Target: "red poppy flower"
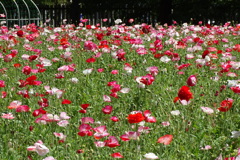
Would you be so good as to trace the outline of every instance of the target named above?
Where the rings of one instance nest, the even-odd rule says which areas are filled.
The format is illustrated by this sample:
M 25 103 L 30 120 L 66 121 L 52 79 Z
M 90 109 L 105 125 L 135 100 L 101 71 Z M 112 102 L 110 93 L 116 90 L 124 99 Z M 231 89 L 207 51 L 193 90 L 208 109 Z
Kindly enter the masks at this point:
M 155 78 L 150 74 L 145 75 L 147 76 L 142 76 L 141 80 L 139 81 L 142 83 L 146 85 L 150 85 L 154 82 Z
M 71 101 L 67 99 L 63 99 L 62 102 L 62 104 L 71 104 Z
M 87 30 L 88 29 L 91 29 L 91 25 L 86 25 Z
M 16 69 L 17 68 L 21 67 L 21 64 L 20 63 L 16 63 L 13 65 Z
M 160 59 L 163 55 L 158 53 L 156 54 L 154 54 L 154 58 Z
M 68 45 L 69 43 L 67 39 L 66 38 L 62 38 L 60 41 L 60 45 Z
M 82 109 L 77 112 L 85 114 L 87 111 L 88 110 Z
M 3 91 L 1 93 L 1 98 L 6 98 L 7 94 L 7 92 Z
M 85 110 L 91 105 L 89 104 L 81 104 L 81 107 Z
M 235 93 L 240 95 L 240 86 L 233 86 L 235 87 L 230 87 L 231 90 Z
M 93 63 L 97 60 L 94 58 L 90 58 L 85 61 L 88 63 Z
M 145 119 L 143 115 L 141 114 L 143 113 L 138 113 L 140 112 L 133 114 L 128 114 L 130 115 L 126 118 L 128 118 L 128 122 L 131 123 L 138 123 L 144 120 Z
M 115 153 L 111 154 L 111 157 L 116 158 L 123 158 L 123 157 L 120 152 Z
M 226 111 L 230 110 L 231 106 L 232 108 L 233 99 L 229 98 L 227 99 L 222 101 L 219 108 L 217 109 L 222 112 L 228 112 Z
M 233 48 L 235 51 L 240 52 L 240 44 L 236 44 Z
M 191 92 L 189 87 L 187 86 L 182 86 L 179 91 L 178 94 L 178 98 L 181 100 L 183 100 L 190 101 L 188 100 L 193 99 L 193 94 Z
M 46 114 L 47 112 L 41 108 L 34 110 L 32 114 L 35 118 L 36 117 L 40 115 L 41 114 Z
M 158 143 L 163 143 L 165 145 L 169 145 L 171 142 L 173 138 L 173 135 L 165 135 L 161 137 L 160 137 L 157 142 Z
M 192 65 L 189 63 L 186 64 L 183 64 L 179 66 L 177 66 L 178 70 L 181 70 L 186 68 Z
M 28 56 L 30 57 L 28 58 L 30 62 L 37 59 L 39 57 L 36 55 L 30 55 L 32 56 Z
M 23 37 L 24 32 L 22 30 L 18 30 L 20 31 L 17 31 L 17 35 L 20 37 Z

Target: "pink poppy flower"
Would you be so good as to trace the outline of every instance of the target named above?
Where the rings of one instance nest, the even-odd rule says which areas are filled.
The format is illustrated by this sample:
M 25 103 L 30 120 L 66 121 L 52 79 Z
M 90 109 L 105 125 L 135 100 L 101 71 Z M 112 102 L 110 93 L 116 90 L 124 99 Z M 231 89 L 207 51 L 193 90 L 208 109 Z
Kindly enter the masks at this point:
M 202 111 L 208 114 L 213 114 L 214 112 L 214 110 L 208 107 L 201 107 Z
M 171 142 L 173 138 L 173 135 L 167 135 L 169 134 L 165 135 L 159 138 L 157 142 L 158 143 L 163 143 L 165 145 L 169 145 Z
M 105 143 L 107 142 L 98 141 L 94 142 L 95 146 L 98 147 L 103 147 L 107 144 Z
M 111 74 L 118 74 L 118 70 L 113 70 L 112 69 Z
M 100 139 L 104 137 L 109 135 L 109 132 L 108 134 L 107 130 L 106 126 L 100 126 L 92 129 L 95 131 L 94 135 L 93 135 L 95 139 Z
M 65 127 L 70 123 L 66 120 L 62 120 L 57 123 L 60 127 Z
M 105 95 L 103 97 L 104 102 L 111 102 L 111 98 L 109 96 Z
M 141 133 L 137 132 L 129 131 L 130 132 L 125 132 L 125 134 L 120 136 L 120 137 L 122 141 L 137 140 L 139 138 L 140 134 Z
M 102 112 L 105 114 L 111 114 L 111 113 L 113 109 L 113 107 L 108 105 L 106 106 L 103 108 L 102 107 Z
M 16 108 L 16 112 L 29 112 L 30 110 L 30 108 L 26 105 L 22 105 Z
M 170 122 L 166 121 L 161 123 L 164 127 L 171 125 L 170 124 Z
M 1 80 L 0 81 L 0 87 L 5 87 L 5 81 Z
M 94 119 L 91 117 L 82 117 L 80 121 L 84 124 L 89 123 L 94 123 Z
M 150 67 L 149 67 L 145 70 L 149 72 L 150 72 L 151 75 L 156 76 L 158 73 L 159 72 L 158 67 L 154 66 Z
M 64 142 L 65 141 L 67 136 L 62 133 L 53 132 L 55 133 L 52 133 L 62 141 Z
M 59 118 L 63 120 L 64 118 L 65 120 L 68 119 L 72 118 L 68 116 L 66 112 L 61 112 L 59 117 L 61 117 Z
M 10 109 L 15 109 L 20 106 L 21 106 L 22 102 L 21 102 L 17 100 L 16 101 L 12 101 L 8 107 Z
M 12 113 L 2 113 L 2 116 L 1 117 L 5 119 L 14 119 L 15 118 Z
M 101 73 L 104 72 L 104 68 L 101 68 L 97 69 L 97 72 Z
M 110 118 L 113 122 L 118 122 L 119 121 L 118 117 L 114 116 Z
M 81 136 L 92 136 L 93 132 L 92 134 L 92 131 L 89 131 L 93 129 L 92 128 L 89 124 L 82 124 L 79 126 L 79 130 L 78 135 Z
M 107 146 L 111 148 L 115 147 L 120 146 L 120 145 L 116 137 L 114 136 L 109 136 L 107 140 L 103 141 L 107 144 L 104 145 Z
M 29 151 L 33 151 L 37 152 L 37 154 L 41 156 L 45 156 L 49 151 L 49 150 L 44 144 L 43 146 L 43 142 L 40 140 L 38 141 L 33 145 L 35 146 L 31 146 L 27 147 L 28 152 Z
M 187 85 L 190 86 L 195 86 L 197 82 L 197 77 L 194 75 L 192 75 L 188 77 L 187 81 Z
M 146 112 L 145 110 L 143 114 L 145 118 L 145 121 L 151 123 L 155 123 L 156 122 L 156 118 L 152 116 L 151 117 L 151 113 L 150 110 L 146 110 Z

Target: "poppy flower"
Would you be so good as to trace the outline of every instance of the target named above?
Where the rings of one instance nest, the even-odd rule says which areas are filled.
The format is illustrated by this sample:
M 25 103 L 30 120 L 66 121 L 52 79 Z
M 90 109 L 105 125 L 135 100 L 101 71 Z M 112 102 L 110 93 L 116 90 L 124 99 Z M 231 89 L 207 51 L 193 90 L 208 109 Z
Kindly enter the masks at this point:
M 91 104 L 81 104 L 81 107 L 86 110 L 90 105 Z
M 0 81 L 0 87 L 5 87 L 5 81 L 1 80 Z
M 105 114 L 111 114 L 111 113 L 113 109 L 113 107 L 108 105 L 106 106 L 103 108 L 102 107 L 102 112 Z
M 14 119 L 15 118 L 12 113 L 2 113 L 2 116 L 1 117 L 5 119 Z
M 68 45 L 69 43 L 67 39 L 66 38 L 62 38 L 60 41 L 60 45 Z
M 31 72 L 31 67 L 29 66 L 24 66 L 22 69 L 22 73 L 26 75 L 29 75 Z
M 150 85 L 154 82 L 155 78 L 150 74 L 145 75 L 147 76 L 142 76 L 140 80 L 140 82 L 146 85 Z
M 18 30 L 17 33 L 17 34 L 19 37 L 23 37 L 24 32 L 22 30 Z
M 231 106 L 232 108 L 233 99 L 229 98 L 227 99 L 222 101 L 219 108 L 217 109 L 222 112 L 228 112 L 226 111 L 230 110 Z
M 192 75 L 188 77 L 187 82 L 186 82 L 188 86 L 195 86 L 197 82 L 197 77 L 194 75 Z
M 83 117 L 83 119 L 82 117 L 80 121 L 82 122 L 82 124 L 90 123 L 94 123 L 94 119 L 91 117 Z
M 16 108 L 16 112 L 29 112 L 30 108 L 26 105 L 22 105 Z
M 90 58 L 85 61 L 88 63 L 93 63 L 97 60 L 94 58 Z
M 1 93 L 1 98 L 6 98 L 7 96 L 7 92 L 3 91 Z
M 88 124 L 82 124 L 79 126 L 79 130 L 78 135 L 81 136 L 92 136 L 92 134 L 93 134 L 91 130 L 92 130 L 92 127 Z
M 240 95 L 240 86 L 234 86 L 229 88 L 231 89 L 234 93 L 235 93 Z
M 41 114 L 46 114 L 47 112 L 41 108 L 34 110 L 32 114 L 35 118 L 36 117 L 40 115 Z
M 35 144 L 34 142 L 34 146 L 31 146 L 27 147 L 28 152 L 29 151 L 33 151 L 37 152 L 37 154 L 41 156 L 45 156 L 49 151 L 49 150 L 44 144 L 43 146 L 43 142 L 41 140 L 37 141 Z
M 116 158 L 124 158 L 121 154 L 120 152 L 116 152 L 118 153 L 113 153 L 112 152 L 111 157 Z
M 158 143 L 163 143 L 165 145 L 169 145 L 171 142 L 173 138 L 173 135 L 167 135 L 169 134 L 165 135 L 159 138 L 157 142 Z
M 21 64 L 20 63 L 16 63 L 13 65 L 16 69 L 17 68 L 21 67 Z
M 71 104 L 71 101 L 67 99 L 63 99 L 62 102 L 62 104 Z
M 100 139 L 104 137 L 109 135 L 109 132 L 108 134 L 107 130 L 106 126 L 100 126 L 92 129 L 95 131 L 94 135 L 93 135 L 95 139 Z
M 138 123 L 144 120 L 146 118 L 141 114 L 143 113 L 137 112 L 139 113 L 128 114 L 130 115 L 126 118 L 128 118 L 128 122 L 131 123 Z
M 181 70 L 186 68 L 192 65 L 188 63 L 187 64 L 183 64 L 179 66 L 177 66 L 178 70 Z
M 143 156 L 147 159 L 145 160 L 151 160 L 158 159 L 158 155 L 157 157 L 154 153 L 148 153 Z
M 44 98 L 43 97 L 41 101 L 38 101 L 39 106 L 44 107 L 48 107 L 49 106 L 48 99 Z
M 193 94 L 191 92 L 189 87 L 187 86 L 182 86 L 179 91 L 178 93 L 178 97 L 175 98 L 176 101 L 177 99 L 189 101 L 191 99 L 193 99 Z
M 118 122 L 119 120 L 119 118 L 115 116 L 111 117 L 110 120 L 112 120 L 114 122 Z
M 116 137 L 114 136 L 109 136 L 107 140 L 103 141 L 105 142 L 105 146 L 107 146 L 111 148 L 115 147 L 120 146 L 120 145 Z
M 81 149 L 79 149 L 75 152 L 79 154 L 81 153 L 83 153 L 85 152 Z

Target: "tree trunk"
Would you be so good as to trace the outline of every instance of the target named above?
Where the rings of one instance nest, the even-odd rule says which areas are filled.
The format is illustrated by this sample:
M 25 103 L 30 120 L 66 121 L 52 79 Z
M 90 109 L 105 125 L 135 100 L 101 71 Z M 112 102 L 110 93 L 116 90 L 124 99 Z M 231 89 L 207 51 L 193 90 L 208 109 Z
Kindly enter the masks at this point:
M 77 26 L 79 24 L 80 20 L 80 5 L 79 7 L 80 0 L 72 0 L 72 4 L 70 6 L 70 15 L 72 23 L 76 25 Z

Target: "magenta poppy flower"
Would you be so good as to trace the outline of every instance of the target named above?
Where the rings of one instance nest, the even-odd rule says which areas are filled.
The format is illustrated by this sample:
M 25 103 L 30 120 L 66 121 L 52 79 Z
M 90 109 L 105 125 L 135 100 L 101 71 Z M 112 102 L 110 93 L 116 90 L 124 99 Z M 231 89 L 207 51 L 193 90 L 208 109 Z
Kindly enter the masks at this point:
M 102 112 L 105 114 L 111 114 L 111 113 L 113 109 L 113 107 L 108 105 L 106 106 L 102 109 Z

